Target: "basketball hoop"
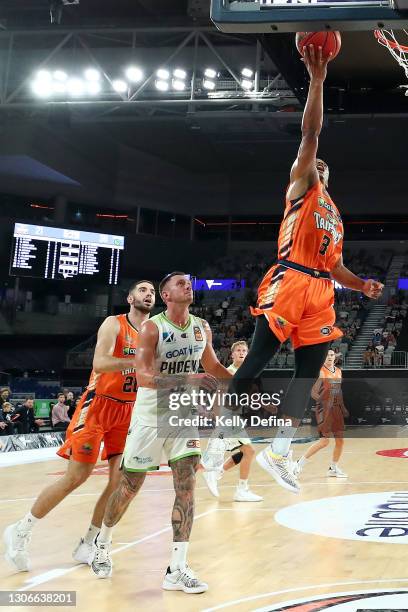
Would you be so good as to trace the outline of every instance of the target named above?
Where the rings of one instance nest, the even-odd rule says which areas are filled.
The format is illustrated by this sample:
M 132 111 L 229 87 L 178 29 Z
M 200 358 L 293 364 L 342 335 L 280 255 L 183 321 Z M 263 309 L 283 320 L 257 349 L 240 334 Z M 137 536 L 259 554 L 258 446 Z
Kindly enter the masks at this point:
M 379 43 L 380 44 L 388 49 L 391 54 L 404 71 L 407 78 L 408 78 L 408 45 L 401 44 L 397 39 L 393 30 L 375 30 L 374 35 Z M 408 30 L 402 30 L 405 34 L 408 38 Z M 408 96 L 408 89 L 404 94 Z

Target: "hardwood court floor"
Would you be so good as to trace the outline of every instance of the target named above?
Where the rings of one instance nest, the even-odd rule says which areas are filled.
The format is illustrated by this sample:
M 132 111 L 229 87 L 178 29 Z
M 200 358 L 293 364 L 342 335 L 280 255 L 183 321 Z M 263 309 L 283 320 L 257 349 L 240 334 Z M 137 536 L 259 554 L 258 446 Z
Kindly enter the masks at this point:
M 390 590 L 403 592 L 407 605 L 394 607 L 408 607 L 407 548 L 403 539 L 382 538 L 381 542 L 371 541 L 369 537 L 355 535 L 356 530 L 377 524 L 373 516 L 379 503 L 385 503 L 393 492 L 408 493 L 408 461 L 404 458 L 391 458 L 376 454 L 377 450 L 408 447 L 408 439 L 386 440 L 378 439 L 347 440 L 341 467 L 350 475 L 346 481 L 326 478 L 330 451 L 323 451 L 308 464 L 301 478 L 301 495 L 294 495 L 282 489 L 254 464 L 250 482 L 254 491 L 264 496 L 264 502 L 248 504 L 232 502 L 238 472 L 227 473 L 220 486 L 221 496 L 219 501 L 210 495 L 202 479 L 198 475 L 196 514 L 189 557 L 190 565 L 211 586 L 207 594 L 195 595 L 161 591 L 161 583 L 168 560 L 172 537 L 170 514 L 173 501 L 172 478 L 167 472 L 149 476 L 140 494 L 115 530 L 113 551 L 114 576 L 107 580 L 96 580 L 87 566 L 75 566 L 71 559 L 72 549 L 87 527 L 93 505 L 106 477 L 100 469 L 78 490 L 35 527 L 31 548 L 33 569 L 31 573 L 14 573 L 1 557 L 0 564 L 1 589 L 77 590 L 77 611 L 89 612 L 93 609 L 102 612 L 148 611 L 161 612 L 205 611 L 222 609 L 240 612 L 285 607 L 289 601 L 334 593 Z M 64 460 L 53 461 L 0 468 L 0 528 L 18 519 L 28 511 L 34 497 L 41 488 L 57 478 L 56 473 L 64 469 Z M 275 518 L 277 511 L 291 506 L 295 508 L 284 512 L 280 522 L 289 521 L 290 527 L 279 524 Z M 293 446 L 295 457 L 299 457 L 308 445 L 298 444 Z M 408 523 L 402 514 L 396 514 L 395 522 Z M 313 501 L 315 506 L 293 506 Z M 377 498 L 366 494 L 384 493 Z M 264 446 L 256 444 L 257 452 Z M 368 603 L 357 607 L 369 608 Z M 39 609 L 27 606 L 24 610 Z M 355 539 L 345 539 L 351 534 Z

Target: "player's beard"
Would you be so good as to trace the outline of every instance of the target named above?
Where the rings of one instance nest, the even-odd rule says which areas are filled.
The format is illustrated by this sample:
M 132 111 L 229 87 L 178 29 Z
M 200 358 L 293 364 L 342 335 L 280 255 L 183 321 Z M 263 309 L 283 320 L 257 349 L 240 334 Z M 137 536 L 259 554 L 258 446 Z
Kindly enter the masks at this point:
M 149 314 L 153 308 L 153 305 L 149 306 L 146 305 L 142 302 L 136 302 L 132 304 L 132 306 L 135 310 L 140 312 L 143 314 Z

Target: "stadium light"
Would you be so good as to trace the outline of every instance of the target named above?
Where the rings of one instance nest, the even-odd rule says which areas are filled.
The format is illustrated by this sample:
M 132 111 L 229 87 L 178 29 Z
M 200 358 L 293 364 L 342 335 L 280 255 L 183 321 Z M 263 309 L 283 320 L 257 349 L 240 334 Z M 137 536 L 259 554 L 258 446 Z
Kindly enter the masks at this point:
M 252 80 L 246 79 L 242 79 L 241 84 L 242 88 L 249 91 L 250 90 L 253 88 L 254 84 Z
M 32 83 L 31 88 L 33 92 L 37 97 L 44 98 L 50 97 L 52 94 L 52 86 L 51 82 L 43 81 L 39 81 L 37 80 Z
M 117 79 L 112 82 L 113 89 L 118 93 L 123 93 L 127 92 L 128 89 L 128 85 L 125 81 Z
M 52 79 L 51 73 L 49 71 L 45 70 L 39 70 L 36 76 L 36 81 L 39 82 L 50 82 Z
M 128 80 L 135 83 L 140 82 L 143 78 L 143 72 L 140 68 L 133 66 L 129 66 L 131 67 L 128 67 L 125 73 Z
M 174 90 L 179 91 L 184 91 L 185 87 L 186 87 L 185 82 L 179 79 L 173 79 L 172 84 Z
M 60 81 L 54 81 L 52 84 L 52 89 L 53 93 L 61 95 L 61 94 L 65 94 L 67 90 L 67 87 L 65 83 Z
M 164 69 L 158 69 L 156 73 L 158 78 L 161 80 L 165 80 L 169 79 L 170 74 L 168 70 Z
M 60 70 L 56 70 L 53 74 L 53 78 L 54 80 L 59 82 L 63 82 L 67 81 L 68 77 L 68 76 L 65 71 Z
M 250 79 L 253 77 L 253 73 L 254 74 L 252 69 L 248 68 L 245 67 L 241 72 L 242 76 L 248 79 Z
M 207 68 L 204 72 L 204 76 L 210 79 L 215 79 L 217 75 L 217 73 L 214 69 L 210 68 Z
M 209 79 L 204 79 L 203 82 L 203 87 L 208 90 L 214 90 L 216 85 L 215 86 L 215 82 Z
M 72 97 L 79 97 L 83 95 L 84 93 L 84 82 L 80 79 L 76 78 L 73 78 L 69 79 L 66 86 L 67 90 L 67 93 Z
M 91 95 L 95 95 L 99 94 L 101 90 L 101 86 L 99 82 L 97 81 L 91 81 L 87 83 L 86 87 L 87 93 Z
M 84 73 L 86 80 L 92 82 L 96 82 L 100 80 L 101 75 L 99 71 L 93 68 L 87 68 Z
M 169 84 L 167 80 L 157 79 L 155 82 L 155 87 L 160 91 L 168 91 L 169 87 Z
M 187 76 L 187 74 L 185 70 L 178 68 L 176 68 L 173 72 L 173 76 L 177 79 L 181 80 L 185 80 Z

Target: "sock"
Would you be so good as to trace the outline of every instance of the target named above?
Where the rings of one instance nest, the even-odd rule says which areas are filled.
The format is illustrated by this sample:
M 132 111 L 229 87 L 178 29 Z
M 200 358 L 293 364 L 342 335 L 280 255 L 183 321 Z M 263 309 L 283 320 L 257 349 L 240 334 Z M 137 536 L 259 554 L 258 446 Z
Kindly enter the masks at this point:
M 98 537 L 98 542 L 103 543 L 109 543 L 112 541 L 112 537 L 113 527 L 107 527 L 103 521 Z
M 30 512 L 25 515 L 25 516 L 20 522 L 19 526 L 21 530 L 26 531 L 30 531 L 38 520 L 40 520 L 35 517 Z
M 89 544 L 93 543 L 96 537 L 100 532 L 100 528 L 92 524 L 91 524 L 88 529 L 84 538 L 84 541 Z
M 187 553 L 189 542 L 173 542 L 172 549 L 170 564 L 170 571 L 173 572 L 178 569 L 182 570 L 186 567 L 186 563 Z
M 290 426 L 286 426 L 278 429 L 278 431 L 271 445 L 271 449 L 273 453 L 284 456 L 287 456 L 290 448 L 291 443 L 297 429 L 298 428 Z
M 303 467 L 306 463 L 309 460 L 304 456 L 302 456 L 298 461 L 299 467 Z
M 248 487 L 248 479 L 239 479 L 238 488 L 242 488 L 247 489 Z

